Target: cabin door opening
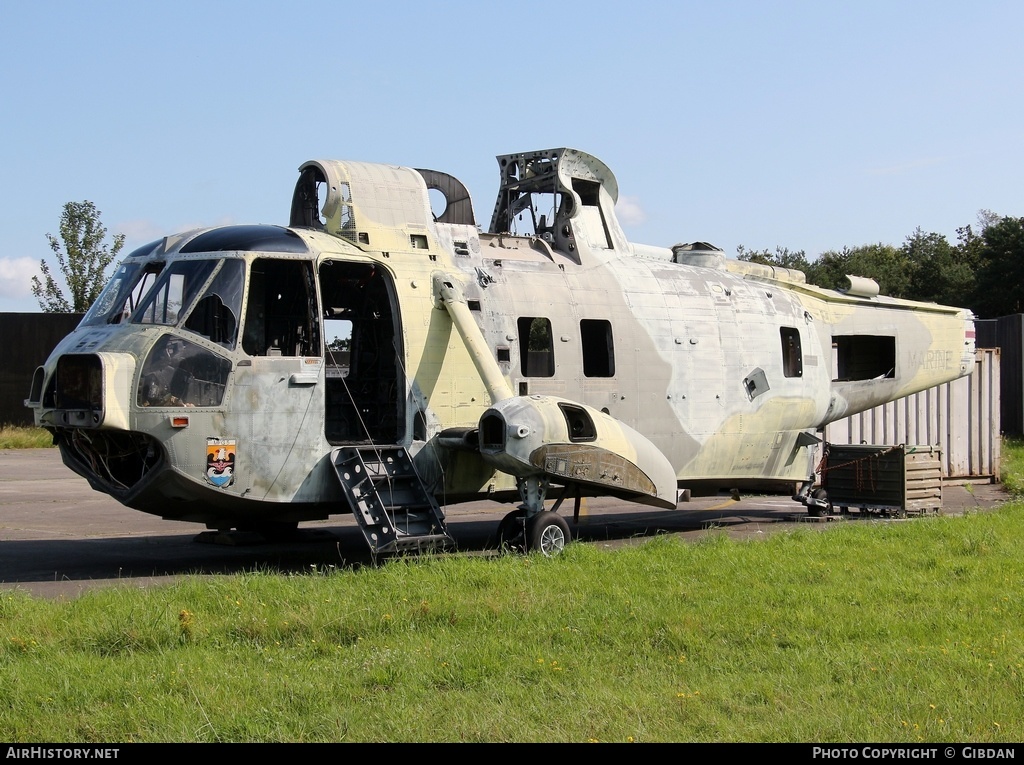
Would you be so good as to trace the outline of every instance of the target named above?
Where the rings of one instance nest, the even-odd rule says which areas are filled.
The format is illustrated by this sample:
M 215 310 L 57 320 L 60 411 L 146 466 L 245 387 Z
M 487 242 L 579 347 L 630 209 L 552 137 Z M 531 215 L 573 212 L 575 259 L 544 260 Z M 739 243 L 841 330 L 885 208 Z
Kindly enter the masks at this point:
M 404 418 L 404 386 L 398 361 L 401 351 L 397 309 L 392 282 L 384 269 L 374 264 L 327 260 L 318 269 L 324 312 L 325 380 L 325 438 L 333 445 L 360 443 L 393 444 L 402 442 Z

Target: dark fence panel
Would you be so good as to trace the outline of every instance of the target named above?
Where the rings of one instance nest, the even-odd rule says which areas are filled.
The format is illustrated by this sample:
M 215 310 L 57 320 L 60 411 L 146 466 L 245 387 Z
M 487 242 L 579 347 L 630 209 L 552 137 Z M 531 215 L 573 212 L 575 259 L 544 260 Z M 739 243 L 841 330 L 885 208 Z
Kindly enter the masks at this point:
M 38 366 L 42 364 L 59 341 L 73 330 L 81 321 L 83 314 L 27 313 L 0 313 L 0 353 L 4 354 L 0 366 L 0 424 L 33 425 L 32 412 L 24 406 L 24 400 L 28 397 L 33 373 Z
M 996 319 L 976 320 L 976 347 L 999 347 L 1001 351 L 1000 373 L 1001 399 L 1001 424 L 1003 433 L 1011 435 L 1024 435 L 1024 314 L 1014 314 Z

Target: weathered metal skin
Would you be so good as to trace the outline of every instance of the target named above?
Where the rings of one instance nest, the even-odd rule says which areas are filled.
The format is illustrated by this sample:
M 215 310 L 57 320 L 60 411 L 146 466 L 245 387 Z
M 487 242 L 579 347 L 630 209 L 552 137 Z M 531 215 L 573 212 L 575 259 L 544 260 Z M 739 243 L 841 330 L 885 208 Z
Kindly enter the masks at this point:
M 501 471 L 520 478 L 534 477 L 572 483 L 599 493 L 607 493 L 644 503 L 669 508 L 676 507 L 676 478 L 674 469 L 662 453 L 646 438 L 610 415 L 566 399 L 550 396 L 533 395 L 505 398 L 488 409 L 481 418 L 480 453 L 484 460 Z
M 708 490 L 808 480 L 815 431 L 829 422 L 970 373 L 974 356 L 972 315 L 966 310 L 876 296 L 866 281 L 852 281 L 847 293 L 807 285 L 800 273 L 732 261 L 708 245 L 657 247 L 629 243 L 614 214 L 619 185 L 598 159 L 569 148 L 500 156 L 502 181 L 489 232 L 478 231 L 469 196 L 460 182 L 441 172 L 359 162 L 311 161 L 301 166 L 288 227 L 222 227 L 165 238 L 132 254 L 94 310 L 37 371 L 30 400 L 37 424 L 53 431 L 67 465 L 132 508 L 222 528 L 319 518 L 344 510 L 332 469 L 333 451 L 346 444 L 391 443 L 409 447 L 423 480 L 441 500 L 518 498 L 517 480 L 529 476 L 585 494 L 609 493 L 671 507 L 675 487 Z M 334 322 L 351 322 L 350 367 L 330 347 Z M 486 412 L 498 413 L 506 431 L 488 441 Z M 434 216 L 428 189 L 442 192 L 448 205 Z M 582 434 L 569 432 L 580 410 L 591 420 Z

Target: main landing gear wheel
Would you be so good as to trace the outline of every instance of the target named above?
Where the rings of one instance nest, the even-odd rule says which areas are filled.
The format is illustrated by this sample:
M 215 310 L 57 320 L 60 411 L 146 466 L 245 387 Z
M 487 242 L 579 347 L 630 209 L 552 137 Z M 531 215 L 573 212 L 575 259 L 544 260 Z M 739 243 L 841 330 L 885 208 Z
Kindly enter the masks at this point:
M 524 522 L 526 511 L 520 508 L 509 512 L 500 522 L 497 533 L 497 545 L 499 550 L 509 550 L 521 552 L 525 551 L 526 541 Z
M 826 503 L 822 506 L 817 505 L 808 507 L 810 517 L 829 517 L 832 513 L 832 505 L 828 498 L 827 490 L 820 488 L 812 491 L 811 498 Z
M 544 510 L 528 520 L 526 532 L 528 551 L 538 551 L 549 557 L 558 556 L 571 539 L 568 525 L 564 518 L 554 512 Z

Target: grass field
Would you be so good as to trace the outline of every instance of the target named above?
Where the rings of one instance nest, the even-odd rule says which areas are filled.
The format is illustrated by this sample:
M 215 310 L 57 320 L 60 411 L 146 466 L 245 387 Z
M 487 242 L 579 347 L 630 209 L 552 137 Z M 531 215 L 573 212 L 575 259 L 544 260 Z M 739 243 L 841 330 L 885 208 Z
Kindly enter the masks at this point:
M 1024 534 L 1024 504 L 1014 501 L 993 512 L 905 521 L 840 524 L 824 533 L 800 530 L 745 542 L 718 536 L 694 544 L 667 537 L 612 551 L 579 543 L 558 558 L 443 556 L 396 560 L 375 569 L 312 568 L 303 575 L 282 576 L 258 571 L 228 577 L 195 577 L 152 589 L 104 588 L 67 602 L 35 599 L 15 592 L 0 594 L 0 740 L 23 742 L 383 741 L 660 742 L 664 741 L 815 742 L 1015 742 L 1024 740 L 1024 565 L 1019 541 Z M 1021 464 L 1021 445 L 1008 442 L 1002 455 L 1012 470 Z
M 44 448 L 53 446 L 51 434 L 41 428 L 27 427 L 5 424 L 0 426 L 0 449 Z

